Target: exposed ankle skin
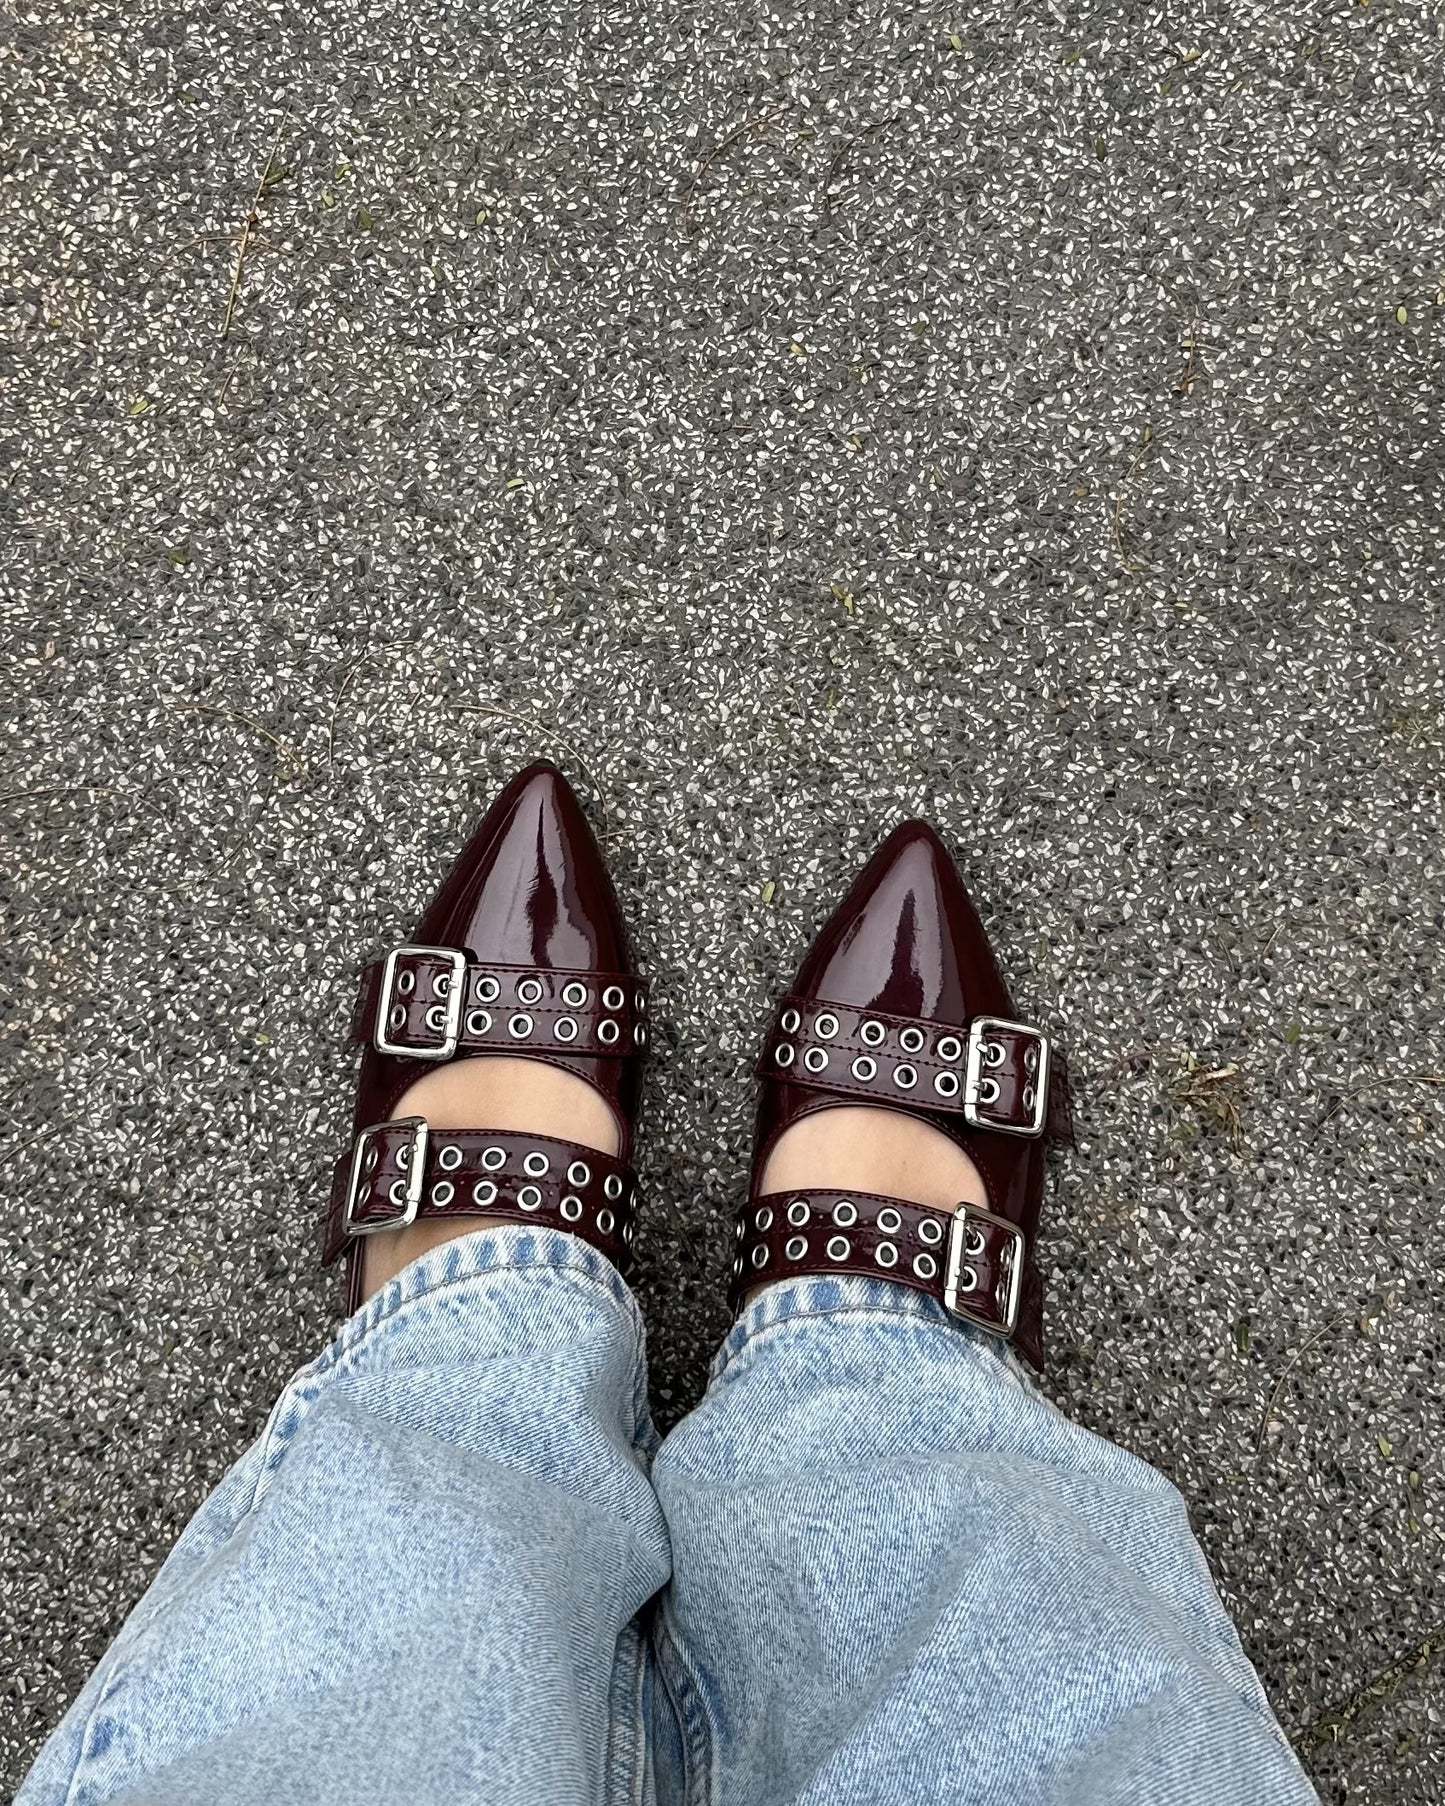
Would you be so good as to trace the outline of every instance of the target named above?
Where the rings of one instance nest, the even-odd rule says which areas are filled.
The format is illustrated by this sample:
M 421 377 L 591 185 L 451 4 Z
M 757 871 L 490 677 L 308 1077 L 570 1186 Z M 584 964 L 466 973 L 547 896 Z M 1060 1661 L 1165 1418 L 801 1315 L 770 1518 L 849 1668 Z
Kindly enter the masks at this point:
M 484 1128 L 559 1135 L 607 1153 L 617 1153 L 620 1142 L 616 1121 L 604 1100 L 584 1079 L 537 1061 L 491 1056 L 454 1062 L 428 1071 L 403 1094 L 396 1107 L 396 1116 L 423 1116 L 436 1129 Z M 367 1238 L 362 1295 L 369 1297 L 410 1262 L 447 1240 L 499 1223 L 500 1219 L 480 1216 L 416 1223 L 402 1231 Z
M 906 1199 L 950 1214 L 961 1203 L 987 1204 L 987 1193 L 970 1157 L 927 1122 L 893 1111 L 867 1107 L 842 1106 L 817 1111 L 788 1127 L 770 1153 L 760 1184 L 761 1192 L 783 1192 L 821 1188 L 870 1192 Z

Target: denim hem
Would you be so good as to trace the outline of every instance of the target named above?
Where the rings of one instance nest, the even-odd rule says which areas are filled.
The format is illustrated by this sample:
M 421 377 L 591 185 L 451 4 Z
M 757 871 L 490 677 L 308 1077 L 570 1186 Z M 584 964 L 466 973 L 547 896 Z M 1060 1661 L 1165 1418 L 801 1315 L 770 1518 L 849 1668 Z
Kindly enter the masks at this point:
M 542 1269 L 579 1277 L 606 1294 L 626 1309 L 640 1338 L 642 1331 L 641 1318 L 631 1293 L 616 1267 L 598 1250 L 580 1238 L 558 1230 L 522 1225 L 478 1228 L 438 1245 L 407 1265 L 343 1323 L 330 1347 L 312 1366 L 319 1366 L 330 1355 L 346 1354 L 403 1307 L 442 1288 L 482 1275 Z
M 325 1350 L 295 1374 L 273 1409 L 259 1440 L 256 1483 L 247 1509 L 254 1509 L 289 1448 L 299 1423 L 334 1374 L 344 1371 L 422 1304 L 455 1291 L 491 1281 L 499 1290 L 545 1285 L 564 1295 L 585 1294 L 619 1312 L 630 1331 L 633 1370 L 632 1421 L 633 1442 L 650 1460 L 659 1445 L 647 1397 L 644 1326 L 636 1302 L 618 1270 L 599 1250 L 566 1232 L 523 1225 L 481 1228 L 437 1246 L 403 1268 L 342 1324 Z
M 737 1318 L 714 1357 L 709 1383 L 717 1383 L 740 1356 L 771 1337 L 776 1331 L 830 1317 L 857 1323 L 885 1324 L 890 1320 L 921 1331 L 927 1326 L 940 1335 L 953 1338 L 965 1358 L 987 1358 L 1032 1392 L 1033 1385 L 1009 1342 L 954 1317 L 939 1302 L 911 1288 L 887 1280 L 860 1276 L 818 1277 L 772 1282 L 756 1292 Z

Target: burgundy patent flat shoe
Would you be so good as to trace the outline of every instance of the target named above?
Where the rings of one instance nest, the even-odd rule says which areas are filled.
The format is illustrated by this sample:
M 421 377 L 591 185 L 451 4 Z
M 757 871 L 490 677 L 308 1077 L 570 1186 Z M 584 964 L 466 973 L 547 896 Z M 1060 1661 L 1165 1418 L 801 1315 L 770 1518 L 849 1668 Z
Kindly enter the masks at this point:
M 810 949 L 770 1028 L 760 1064 L 761 1094 L 750 1199 L 739 1222 L 731 1295 L 735 1307 L 749 1286 L 786 1276 L 854 1274 L 888 1279 L 931 1295 L 959 1319 L 1012 1341 L 1037 1369 L 1042 1366 L 1042 1288 L 1033 1257 L 1049 1136 L 1072 1141 L 1064 1075 L 1046 1034 L 1018 1017 L 976 912 L 947 850 L 929 824 L 910 820 L 894 831 L 872 857 Z M 759 1187 L 769 1156 L 784 1131 L 807 1114 L 851 1104 L 898 1110 L 929 1122 L 968 1154 L 982 1177 L 989 1206 L 962 1205 L 950 1216 L 904 1200 L 831 1188 L 766 1194 Z
M 345 1256 L 347 1312 L 361 1303 L 362 1239 L 425 1220 L 479 1215 L 541 1225 L 582 1236 L 625 1271 L 635 1236 L 636 1181 L 630 1163 L 647 1032 L 645 986 L 632 969 L 621 910 L 599 850 L 573 791 L 555 766 L 539 762 L 513 777 L 482 821 L 416 928 L 413 939 L 364 970 L 352 1037 L 364 1043 L 352 1148 L 337 1165 L 322 1237 L 325 1265 Z M 617 1156 L 543 1134 L 432 1129 L 421 1116 L 392 1120 L 396 1103 L 428 1064 L 498 1054 L 540 1060 L 586 1079 L 609 1104 L 619 1127 Z

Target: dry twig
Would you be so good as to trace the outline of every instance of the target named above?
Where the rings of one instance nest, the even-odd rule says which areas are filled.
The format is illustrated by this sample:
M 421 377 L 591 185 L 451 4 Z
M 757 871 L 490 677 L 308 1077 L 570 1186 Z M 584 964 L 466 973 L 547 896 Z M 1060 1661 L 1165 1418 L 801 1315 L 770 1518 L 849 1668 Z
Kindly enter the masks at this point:
M 259 225 L 259 207 L 273 181 L 272 173 L 274 162 L 289 116 L 283 114 L 257 184 L 250 208 L 236 236 L 237 251 L 231 284 L 218 336 L 224 341 L 229 335 L 234 318 L 246 258 Z
M 605 831 L 608 819 L 604 792 L 592 769 L 574 746 L 564 739 L 544 722 L 521 713 L 504 709 L 495 705 L 454 703 L 450 706 L 457 712 L 501 719 L 524 726 L 548 738 L 572 757 L 586 775 L 594 790 Z
M 698 167 L 683 202 L 682 212 L 685 223 L 690 223 L 693 200 L 700 183 L 715 160 L 733 144 L 749 132 L 763 128 L 790 110 L 793 103 L 787 102 L 768 114 L 751 118 L 745 121 L 713 148 Z

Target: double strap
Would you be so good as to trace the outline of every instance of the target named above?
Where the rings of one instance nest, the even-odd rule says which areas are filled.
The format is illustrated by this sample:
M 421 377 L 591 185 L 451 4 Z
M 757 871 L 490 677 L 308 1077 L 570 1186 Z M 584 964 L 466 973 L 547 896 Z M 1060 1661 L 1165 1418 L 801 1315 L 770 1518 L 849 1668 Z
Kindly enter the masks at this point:
M 583 1237 L 625 1271 L 635 1237 L 637 1182 L 631 1170 L 615 1157 L 562 1139 L 527 1133 L 433 1129 L 422 1116 L 376 1124 L 359 1133 L 349 1154 L 337 1163 L 323 1230 L 322 1263 L 332 1264 L 358 1237 L 399 1230 L 414 1222 L 481 1215 L 558 1229 Z
M 458 949 L 405 944 L 364 969 L 351 1038 L 371 1043 L 380 1054 L 439 1062 L 478 1051 L 550 1052 L 619 1058 L 642 1054 L 648 1039 L 645 983 L 631 975 L 479 963 Z
M 749 1285 L 781 1278 L 844 1274 L 888 1279 L 929 1295 L 960 1320 L 1007 1338 L 1014 1334 L 1028 1285 L 1037 1285 L 1022 1230 L 1006 1220 L 972 1204 L 959 1205 L 950 1217 L 926 1207 L 877 1194 L 811 1189 L 754 1198 L 739 1219 L 730 1297 L 735 1309 Z
M 763 1077 L 792 1082 L 862 1100 L 960 1115 L 970 1127 L 1019 1137 L 1068 1136 L 1067 1110 L 1061 1087 L 1051 1084 L 1053 1061 L 1049 1038 L 1034 1025 L 1001 1017 L 977 1016 L 959 1025 L 895 1015 L 789 995 L 782 1000 L 765 1043 L 759 1069 Z

